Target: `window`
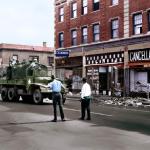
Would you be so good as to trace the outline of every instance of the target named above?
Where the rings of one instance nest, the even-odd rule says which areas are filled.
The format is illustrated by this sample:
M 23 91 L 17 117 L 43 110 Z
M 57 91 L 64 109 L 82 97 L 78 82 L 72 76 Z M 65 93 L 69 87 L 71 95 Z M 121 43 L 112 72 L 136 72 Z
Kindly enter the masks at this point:
M 14 64 L 18 63 L 18 55 L 13 55 L 12 58 L 12 64 Z
M 63 22 L 64 20 L 64 8 L 62 6 L 59 10 L 59 22 Z
M 77 3 L 75 2 L 76 3 L 72 3 L 71 6 L 71 18 L 76 18 L 77 16 Z
M 111 21 L 111 38 L 118 38 L 119 36 L 119 20 L 117 19 L 115 19 Z
M 71 42 L 72 46 L 78 45 L 77 44 L 77 33 L 76 29 L 75 29 L 71 31 Z
M 113 5 L 117 5 L 118 4 L 118 0 L 111 0 L 111 4 Z
M 142 14 L 141 13 L 139 14 L 135 14 L 133 17 L 133 34 L 137 35 L 135 34 L 141 34 L 142 32 Z
M 100 33 L 99 24 L 94 24 L 93 27 L 93 41 L 95 42 L 100 40 Z
M 99 10 L 99 0 L 93 0 L 93 11 Z
M 82 30 L 82 42 L 83 44 L 87 43 L 88 34 L 87 27 L 83 27 Z
M 51 66 L 54 64 L 54 57 L 52 57 L 48 56 L 48 65 Z
M 148 25 L 148 31 L 150 31 L 150 11 L 148 11 L 147 15 L 148 19 L 147 17 L 148 21 L 147 19 Z
M 13 55 L 12 58 L 15 62 L 16 61 L 18 60 L 18 55 Z
M 83 15 L 87 14 L 88 8 L 88 0 L 82 0 L 82 15 Z
M 29 61 L 32 61 L 39 62 L 39 56 L 29 56 Z
M 64 47 L 64 33 L 60 32 L 62 33 L 59 33 L 59 45 L 60 49 L 62 47 Z

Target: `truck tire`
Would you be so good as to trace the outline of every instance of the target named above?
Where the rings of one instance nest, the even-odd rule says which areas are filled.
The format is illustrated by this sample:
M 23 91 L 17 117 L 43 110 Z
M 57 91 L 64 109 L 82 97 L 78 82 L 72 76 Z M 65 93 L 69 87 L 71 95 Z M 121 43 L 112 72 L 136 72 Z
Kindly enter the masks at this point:
M 8 99 L 8 92 L 7 88 L 3 87 L 1 91 L 1 95 L 2 101 L 7 101 Z
M 9 90 L 8 88 L 8 100 L 11 101 L 19 101 L 19 97 L 17 93 L 16 94 L 16 90 L 14 88 L 10 88 Z
M 43 102 L 43 97 L 41 91 L 39 89 L 35 89 L 33 93 L 33 103 L 38 104 L 42 104 Z

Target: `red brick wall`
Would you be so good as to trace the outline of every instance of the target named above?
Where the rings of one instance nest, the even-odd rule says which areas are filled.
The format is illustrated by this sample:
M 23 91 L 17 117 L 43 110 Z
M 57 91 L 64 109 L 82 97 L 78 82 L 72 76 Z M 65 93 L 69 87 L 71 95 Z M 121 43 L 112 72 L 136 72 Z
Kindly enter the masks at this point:
M 123 3 L 124 5 L 124 0 L 119 0 L 119 5 L 113 6 L 111 6 L 111 0 L 100 0 L 100 8 L 98 11 L 94 12 L 92 10 L 92 4 L 93 0 L 88 0 L 88 14 L 82 16 L 81 13 L 81 0 L 77 0 L 77 17 L 79 18 L 74 19 L 70 19 L 70 3 L 67 7 L 66 3 L 64 3 L 65 7 L 63 8 L 65 8 L 64 13 L 65 11 L 65 18 L 63 23 L 59 23 L 57 17 L 58 19 L 58 10 L 59 6 L 55 11 L 56 15 L 55 30 L 55 47 L 58 48 L 58 33 L 64 31 L 64 38 L 65 40 L 64 47 L 71 47 L 71 43 L 70 30 L 73 28 L 77 28 L 78 40 L 78 45 L 82 44 L 81 43 L 81 27 L 85 25 L 89 26 L 88 27 L 88 43 L 90 43 L 93 41 L 92 32 L 92 24 L 96 22 L 96 23 L 99 22 L 100 24 L 100 37 L 101 41 L 105 41 L 110 40 L 111 36 L 110 23 L 112 18 L 119 18 L 119 37 L 123 39 L 124 33 L 124 24 L 123 20 L 124 20 L 123 14 L 124 12 L 124 8 Z M 129 1 L 130 9 L 130 35 L 132 35 L 132 17 L 131 13 L 143 10 L 143 32 L 146 33 L 147 31 L 147 13 L 146 9 L 150 7 L 150 1 L 148 0 L 131 0 Z
M 142 16 L 143 22 L 142 27 L 143 27 L 142 29 L 144 34 L 147 33 L 148 29 L 147 20 L 147 10 L 150 10 L 150 0 L 131 0 L 129 1 L 130 7 L 129 6 L 130 10 L 129 8 L 130 12 L 130 36 L 134 35 L 133 34 L 133 19 L 132 21 L 133 17 L 133 13 L 140 12 L 142 12 Z

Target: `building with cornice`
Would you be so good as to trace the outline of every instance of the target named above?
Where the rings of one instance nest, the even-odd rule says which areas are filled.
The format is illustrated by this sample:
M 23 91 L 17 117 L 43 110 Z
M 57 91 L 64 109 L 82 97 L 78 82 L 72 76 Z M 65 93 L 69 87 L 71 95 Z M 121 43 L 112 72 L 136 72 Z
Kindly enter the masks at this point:
M 45 42 L 43 42 L 43 46 L 35 46 L 25 45 L 13 44 L 1 43 L 0 46 L 0 70 L 5 67 L 9 66 L 10 60 L 13 60 L 21 62 L 26 61 L 31 61 L 33 60 L 38 62 L 42 64 L 47 66 L 49 71 L 49 75 L 55 74 L 54 73 L 54 48 L 50 47 L 47 47 Z
M 85 75 L 88 79 L 92 86 L 93 91 L 99 94 L 111 94 L 115 86 L 121 89 L 123 95 L 128 95 L 132 93 L 140 93 L 149 91 L 150 77 L 150 1 L 144 0 L 70 0 L 55 0 L 55 46 L 57 50 L 70 52 L 69 58 L 56 58 L 56 72 L 58 77 L 65 78 L 71 77 L 73 80 L 73 89 L 80 88 L 80 79 Z

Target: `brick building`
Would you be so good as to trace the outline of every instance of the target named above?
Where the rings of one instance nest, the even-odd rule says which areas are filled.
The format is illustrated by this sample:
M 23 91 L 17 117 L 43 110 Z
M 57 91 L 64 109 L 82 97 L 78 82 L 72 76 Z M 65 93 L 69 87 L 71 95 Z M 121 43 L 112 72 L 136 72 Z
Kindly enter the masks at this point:
M 46 65 L 49 69 L 49 74 L 51 75 L 53 73 L 54 69 L 54 55 L 53 57 L 54 48 L 47 47 L 45 42 L 43 42 L 43 46 L 33 46 L 25 45 L 9 44 L 1 43 L 0 46 L 0 68 L 3 68 L 9 65 L 10 58 L 11 59 L 16 60 L 20 62 L 25 61 L 35 60 L 42 64 Z
M 93 88 L 96 93 L 111 94 L 113 87 L 119 86 L 118 88 L 122 89 L 124 95 L 136 92 L 145 92 L 149 91 L 150 75 L 150 1 L 144 0 L 135 0 L 137 1 L 129 0 L 55 0 L 55 46 L 57 50 L 66 50 L 70 52 L 69 58 L 60 58 L 56 59 L 56 72 L 58 76 L 67 77 L 71 76 L 74 82 L 78 82 L 82 76 L 86 76 L 89 80 Z

